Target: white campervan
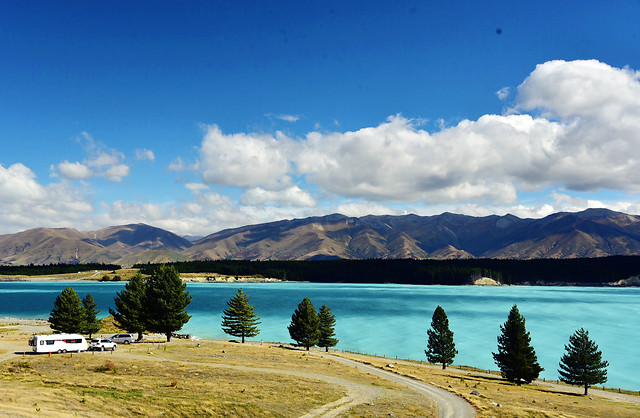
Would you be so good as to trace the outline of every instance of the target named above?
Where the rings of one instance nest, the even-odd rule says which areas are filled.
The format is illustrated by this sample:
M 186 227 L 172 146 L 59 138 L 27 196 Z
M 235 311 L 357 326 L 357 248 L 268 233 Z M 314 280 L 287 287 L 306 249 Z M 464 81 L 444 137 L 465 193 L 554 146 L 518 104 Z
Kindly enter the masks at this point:
M 85 338 L 78 334 L 51 334 L 49 335 L 34 335 L 29 341 L 29 345 L 33 347 L 33 352 L 40 353 L 51 353 L 55 352 L 59 353 L 72 352 L 80 352 L 88 350 L 88 344 Z

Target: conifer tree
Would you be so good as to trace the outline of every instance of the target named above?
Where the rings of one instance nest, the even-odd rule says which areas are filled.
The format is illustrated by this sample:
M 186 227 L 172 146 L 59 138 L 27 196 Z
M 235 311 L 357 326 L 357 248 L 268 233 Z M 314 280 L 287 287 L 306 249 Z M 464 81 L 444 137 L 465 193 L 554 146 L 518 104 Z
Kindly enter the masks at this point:
M 64 333 L 79 333 L 84 330 L 85 311 L 81 303 L 81 299 L 72 287 L 68 286 L 55 298 L 54 306 L 51 312 L 49 320 L 50 326 L 53 330 Z
M 167 342 L 171 341 L 172 333 L 179 330 L 188 322 L 191 317 L 185 310 L 193 298 L 186 290 L 187 285 L 181 280 L 178 270 L 173 266 L 161 265 L 147 281 L 145 296 L 145 317 L 144 321 L 148 331 L 163 333 L 167 336 Z
M 535 351 L 531 344 L 530 334 L 526 331 L 525 324 L 525 319 L 520 314 L 516 304 L 514 305 L 509 314 L 507 321 L 500 327 L 502 334 L 498 336 L 498 353 L 493 353 L 494 360 L 500 369 L 502 377 L 521 386 L 522 382 L 529 383 L 538 377 L 540 372 L 544 370 L 538 363 Z
M 446 370 L 446 365 L 452 363 L 455 356 L 458 352 L 455 347 L 453 333 L 449 328 L 449 322 L 445 312 L 441 306 L 437 306 L 432 317 L 431 329 L 427 330 L 428 338 L 427 350 L 424 351 L 429 362 L 438 364 L 442 364 L 442 368 Z
M 142 275 L 138 272 L 135 276 L 132 277 L 123 290 L 117 292 L 114 298 L 115 310 L 109 308 L 109 313 L 113 316 L 116 323 L 119 327 L 131 332 L 138 333 L 137 340 L 140 341 L 143 337 L 143 333 L 146 329 L 145 296 L 146 298 L 146 283 Z
M 339 341 L 339 340 L 335 338 L 335 324 L 336 322 L 335 315 L 331 313 L 330 309 L 327 305 L 323 305 L 320 309 L 318 314 L 319 324 L 319 338 L 317 344 L 320 347 L 324 347 L 327 353 L 329 347 L 335 347 Z
M 319 319 L 316 311 L 312 303 L 309 298 L 305 297 L 294 312 L 291 322 L 288 328 L 291 338 L 296 341 L 300 345 L 306 347 L 307 351 L 308 351 L 310 347 L 316 345 L 320 336 L 319 323 Z
M 228 308 L 224 310 L 223 315 L 222 328 L 225 333 L 237 337 L 241 337 L 243 344 L 245 341 L 245 337 L 254 337 L 258 335 L 260 331 L 257 325 L 261 323 L 254 311 L 254 307 L 249 302 L 251 298 L 246 295 L 241 287 L 237 292 L 227 303 Z
M 83 298 L 82 303 L 84 310 L 85 317 L 84 318 L 84 326 L 83 333 L 89 334 L 89 338 L 91 338 L 92 334 L 97 332 L 101 329 L 101 324 L 97 316 L 100 311 L 95 308 L 97 308 L 97 304 L 92 294 L 88 294 Z
M 597 344 L 589 338 L 588 332 L 582 328 L 574 333 L 569 339 L 569 346 L 565 345 L 566 354 L 563 355 L 560 362 L 558 371 L 560 380 L 571 385 L 584 385 L 584 395 L 588 395 L 588 387 L 595 384 L 607 382 L 607 372 L 608 362 L 602 360 L 602 353 L 598 348 Z

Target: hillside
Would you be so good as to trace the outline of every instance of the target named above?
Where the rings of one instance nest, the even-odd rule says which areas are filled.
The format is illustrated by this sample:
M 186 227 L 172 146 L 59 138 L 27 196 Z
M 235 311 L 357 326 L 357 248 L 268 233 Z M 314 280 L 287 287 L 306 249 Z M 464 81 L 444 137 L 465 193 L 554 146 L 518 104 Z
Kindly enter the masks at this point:
M 512 215 L 477 217 L 449 213 L 433 216 L 414 215 L 349 217 L 339 214 L 273 222 L 224 230 L 193 241 L 164 230 L 143 224 L 115 226 L 91 232 L 82 232 L 68 228 L 59 229 L 39 228 L 0 236 L 0 264 L 11 265 L 90 262 L 133 264 L 137 263 L 216 259 L 278 260 L 367 259 L 373 258 L 390 259 L 404 258 L 427 259 L 510 258 L 517 259 L 599 257 L 613 255 L 640 255 L 640 217 L 602 209 L 590 209 L 582 212 L 553 214 L 541 219 L 522 219 Z

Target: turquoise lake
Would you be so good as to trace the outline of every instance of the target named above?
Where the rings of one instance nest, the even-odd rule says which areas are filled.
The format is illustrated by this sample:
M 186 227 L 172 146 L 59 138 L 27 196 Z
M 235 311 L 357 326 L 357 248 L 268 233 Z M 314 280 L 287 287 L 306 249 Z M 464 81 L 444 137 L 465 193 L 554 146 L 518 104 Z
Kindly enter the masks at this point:
M 438 304 L 446 310 L 459 354 L 454 363 L 496 370 L 491 353 L 497 350 L 497 337 L 512 305 L 516 303 L 523 315 L 541 366 L 545 368 L 540 377 L 556 380 L 559 360 L 571 334 L 583 326 L 603 352 L 603 357 L 610 362 L 607 385 L 640 391 L 640 288 L 555 287 L 471 287 L 437 286 L 292 283 L 264 284 L 260 283 L 226 284 L 191 283 L 187 286 L 194 299 L 187 310 L 193 317 L 181 332 L 211 339 L 231 339 L 220 329 L 221 316 L 227 302 L 241 286 L 249 296 L 261 320 L 260 335 L 255 340 L 291 342 L 287 329 L 295 308 L 304 297 L 310 297 L 317 310 L 324 304 L 329 306 L 337 319 L 336 332 L 340 342 L 336 348 L 401 358 L 425 360 L 426 336 L 434 310 Z M 122 283 L 52 282 L 1 282 L 0 287 L 0 317 L 48 318 L 55 298 L 69 284 L 81 297 L 90 292 L 98 302 L 101 317 L 108 315 L 115 293 L 125 287 Z

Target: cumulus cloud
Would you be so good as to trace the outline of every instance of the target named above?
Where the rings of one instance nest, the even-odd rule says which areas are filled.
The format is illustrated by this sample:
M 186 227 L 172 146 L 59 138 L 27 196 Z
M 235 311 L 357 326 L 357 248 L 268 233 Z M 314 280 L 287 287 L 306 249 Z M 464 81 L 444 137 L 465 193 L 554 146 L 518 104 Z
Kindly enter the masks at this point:
M 352 217 L 358 217 L 370 215 L 398 215 L 397 211 L 388 206 L 369 202 L 351 202 L 340 204 L 335 210 L 335 212 Z
M 84 164 L 77 162 L 72 163 L 66 160 L 57 166 L 58 172 L 61 176 L 71 179 L 78 180 L 84 180 L 93 177 L 93 171 L 88 167 Z
M 539 190 L 549 187 L 562 187 L 576 191 L 610 189 L 634 192 L 640 189 L 640 99 L 640 73 L 626 68 L 620 69 L 592 60 L 588 61 L 551 61 L 537 66 L 518 88 L 514 108 L 503 115 L 485 115 L 476 120 L 464 120 L 454 126 L 445 126 L 433 133 L 420 129 L 419 122 L 394 115 L 380 125 L 347 132 L 311 132 L 304 138 L 290 138 L 281 133 L 269 135 L 251 133 L 223 134 L 216 125 L 209 127 L 201 146 L 200 173 L 205 183 L 227 185 L 253 190 L 244 194 L 245 201 L 266 202 L 265 191 L 281 191 L 296 185 L 304 189 L 301 179 L 318 186 L 321 191 L 338 196 L 372 201 L 419 202 L 434 204 L 476 201 L 492 205 L 507 205 L 517 202 L 518 190 Z M 505 87 L 497 95 L 506 98 L 510 90 Z
M 316 205 L 315 201 L 307 191 L 301 189 L 297 186 L 293 186 L 286 189 L 277 191 L 271 191 L 263 189 L 259 187 L 248 190 L 240 197 L 240 203 L 244 205 L 249 205 L 258 206 L 266 204 L 275 204 L 281 206 L 288 206 L 299 207 L 304 206 L 311 207 Z
M 141 149 L 136 149 L 135 152 L 136 160 L 141 161 L 153 161 L 155 160 L 155 156 L 152 150 L 149 150 L 145 148 Z
M 507 99 L 509 96 L 511 92 L 511 91 L 510 87 L 504 87 L 502 88 L 496 92 L 496 96 L 501 100 L 503 101 Z
M 58 170 L 52 175 L 58 175 L 68 179 L 77 180 L 85 180 L 94 177 L 103 177 L 112 182 L 120 182 L 125 177 L 129 175 L 130 170 L 129 166 L 123 163 L 124 154 L 112 149 L 108 149 L 105 145 L 97 141 L 87 132 L 82 132 L 78 140 L 83 145 L 88 157 L 81 162 L 77 162 L 72 163 L 66 160 L 53 168 Z
M 247 188 L 262 187 L 272 190 L 279 190 L 291 186 L 291 179 L 287 173 L 290 169 L 290 162 L 287 156 L 290 139 L 278 132 L 275 136 L 256 134 L 238 134 L 224 135 L 216 124 L 208 127 L 200 151 L 199 167 L 201 171 L 203 181 L 208 184 L 219 184 Z
M 293 122 L 291 123 L 298 121 L 301 117 L 297 115 L 292 115 L 284 114 L 276 115 L 269 113 L 268 113 L 264 115 L 269 118 L 275 118 L 288 122 Z
M 91 216 L 93 209 L 92 205 L 84 198 L 81 192 L 73 187 L 67 182 L 56 183 L 45 185 L 40 184 L 32 170 L 21 163 L 17 163 L 6 168 L 0 165 L 0 233 L 8 233 L 31 228 L 46 226 L 55 227 L 79 226 L 87 225 L 92 221 Z

